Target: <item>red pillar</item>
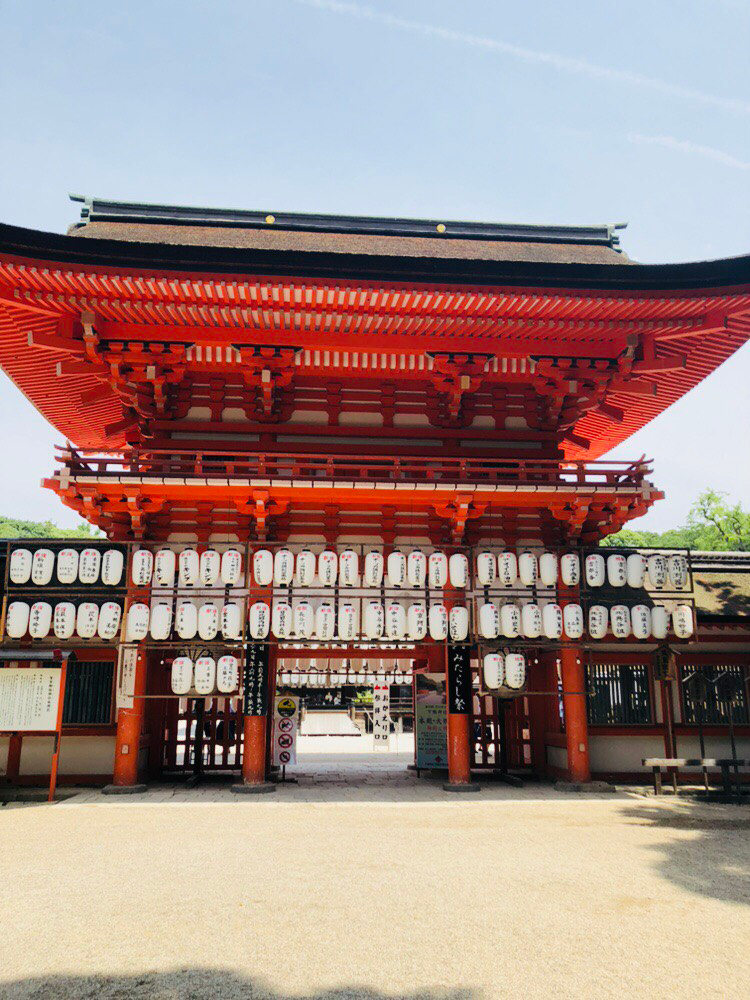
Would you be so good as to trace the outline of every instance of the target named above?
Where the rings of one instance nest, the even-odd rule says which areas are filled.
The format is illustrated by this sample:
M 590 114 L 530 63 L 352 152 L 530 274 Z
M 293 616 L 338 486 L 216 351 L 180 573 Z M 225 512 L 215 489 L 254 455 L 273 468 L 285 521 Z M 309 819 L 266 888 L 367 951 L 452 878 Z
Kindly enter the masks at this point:
M 444 645 L 443 651 L 446 685 L 447 750 L 449 779 L 448 784 L 443 786 L 444 790 L 462 792 L 467 791 L 476 792 L 480 791 L 480 786 L 471 782 L 471 733 L 472 719 L 471 706 L 472 690 L 470 684 L 467 699 L 466 710 L 461 712 L 451 712 L 451 681 L 449 661 L 450 646 Z
M 146 791 L 146 785 L 139 782 L 138 765 L 140 742 L 145 709 L 144 696 L 146 692 L 147 680 L 147 653 L 145 649 L 139 648 L 136 653 L 134 672 L 132 707 L 122 707 L 118 710 L 113 782 L 102 790 L 108 794 L 122 794 Z
M 585 686 L 585 675 L 581 652 L 575 647 L 565 646 L 560 649 L 562 676 L 563 700 L 567 746 L 568 768 L 568 778 L 574 782 L 585 783 L 591 780 Z
M 12 733 L 9 738 L 8 754 L 6 772 L 6 779 L 8 783 L 12 785 L 18 782 L 23 741 L 23 736 L 19 733 Z

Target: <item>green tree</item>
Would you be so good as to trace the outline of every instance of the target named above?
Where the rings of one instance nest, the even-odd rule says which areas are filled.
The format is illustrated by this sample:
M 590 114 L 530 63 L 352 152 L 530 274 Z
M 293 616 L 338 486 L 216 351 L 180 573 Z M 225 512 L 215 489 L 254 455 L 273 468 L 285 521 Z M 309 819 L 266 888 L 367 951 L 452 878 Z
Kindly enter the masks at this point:
M 604 539 L 600 545 L 606 547 L 686 547 L 707 551 L 750 551 L 750 513 L 743 510 L 740 503 L 729 504 L 725 493 L 709 489 L 701 493 L 691 506 L 686 522 L 683 526 L 663 532 L 640 531 L 625 529 Z
M 88 523 L 82 522 L 74 528 L 62 528 L 50 521 L 39 522 L 23 520 L 0 515 L 0 538 L 5 539 L 28 538 L 53 538 L 57 537 L 84 538 L 103 537 L 101 532 L 91 527 Z

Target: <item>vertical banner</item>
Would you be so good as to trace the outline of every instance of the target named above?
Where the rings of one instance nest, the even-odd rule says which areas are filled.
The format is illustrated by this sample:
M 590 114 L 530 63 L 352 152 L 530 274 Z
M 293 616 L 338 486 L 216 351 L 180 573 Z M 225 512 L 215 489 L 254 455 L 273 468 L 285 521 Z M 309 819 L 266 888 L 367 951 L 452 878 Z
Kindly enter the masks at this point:
M 447 649 L 448 710 L 452 714 L 465 714 L 469 712 L 471 707 L 472 684 L 471 667 L 471 646 L 448 644 Z
M 424 672 L 414 674 L 415 694 L 415 716 L 416 768 L 421 769 L 445 768 L 447 764 L 446 678 L 441 674 Z
M 121 647 L 116 694 L 116 708 L 133 708 L 134 704 L 135 678 L 136 666 L 138 651 L 136 647 Z
M 389 744 L 391 720 L 390 713 L 390 684 L 385 684 L 374 685 L 373 692 L 373 732 L 375 749 L 388 749 Z
M 247 716 L 266 716 L 268 712 L 269 660 L 269 645 L 260 643 L 250 643 L 247 648 L 244 672 L 244 696 L 243 713 Z
M 278 766 L 284 766 L 297 763 L 296 754 L 297 737 L 299 726 L 299 698 L 288 696 L 278 696 L 275 700 L 272 747 L 272 763 Z

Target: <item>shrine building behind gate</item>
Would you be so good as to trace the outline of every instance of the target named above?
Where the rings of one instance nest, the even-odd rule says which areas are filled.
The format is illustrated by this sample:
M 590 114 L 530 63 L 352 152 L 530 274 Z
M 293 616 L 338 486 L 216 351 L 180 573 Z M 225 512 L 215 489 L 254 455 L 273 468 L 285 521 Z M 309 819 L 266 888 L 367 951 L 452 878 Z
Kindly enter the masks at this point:
M 749 755 L 747 556 L 599 549 L 599 543 L 661 499 L 646 457 L 610 462 L 605 455 L 695 386 L 743 344 L 750 333 L 750 257 L 658 267 L 634 263 L 622 252 L 616 227 L 547 227 L 207 210 L 80 199 L 82 219 L 64 236 L 0 225 L 0 365 L 62 436 L 56 466 L 43 484 L 107 537 L 99 542 L 16 540 L 6 548 L 0 662 L 0 766 L 10 784 L 46 781 L 53 747 L 61 781 L 93 781 L 124 789 L 192 766 L 241 774 L 245 786 L 267 786 L 273 698 L 277 691 L 306 695 L 313 677 L 346 696 L 385 676 L 405 698 L 421 676 L 445 693 L 448 785 L 463 789 L 479 771 L 569 779 L 642 780 L 644 756 L 728 754 L 730 734 L 740 755 Z M 71 655 L 55 728 L 20 728 L 11 703 L 33 669 L 49 671 Z

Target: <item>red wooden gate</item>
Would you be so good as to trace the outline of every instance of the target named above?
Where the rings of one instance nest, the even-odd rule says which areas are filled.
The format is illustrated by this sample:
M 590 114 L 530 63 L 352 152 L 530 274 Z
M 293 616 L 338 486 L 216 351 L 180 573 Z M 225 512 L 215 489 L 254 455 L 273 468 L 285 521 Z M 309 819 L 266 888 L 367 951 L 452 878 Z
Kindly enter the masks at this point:
M 488 695 L 475 695 L 473 699 L 473 730 L 474 738 L 472 767 L 476 769 L 501 770 L 511 770 L 532 769 L 532 756 L 528 696 L 504 700 Z

